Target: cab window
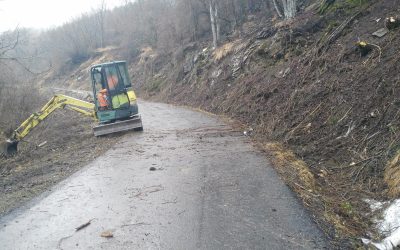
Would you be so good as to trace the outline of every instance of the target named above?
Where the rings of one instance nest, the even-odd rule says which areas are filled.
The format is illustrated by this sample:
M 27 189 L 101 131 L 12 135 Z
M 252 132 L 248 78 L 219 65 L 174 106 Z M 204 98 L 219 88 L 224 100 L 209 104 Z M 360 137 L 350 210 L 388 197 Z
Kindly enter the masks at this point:
M 120 64 L 118 65 L 119 71 L 120 72 L 125 88 L 131 87 L 131 83 L 130 81 L 128 72 L 126 66 L 125 68 L 125 64 Z
M 107 83 L 110 90 L 110 91 L 117 90 L 121 88 L 120 83 L 120 79 L 119 79 L 116 67 L 112 66 L 110 66 L 105 68 L 106 78 Z

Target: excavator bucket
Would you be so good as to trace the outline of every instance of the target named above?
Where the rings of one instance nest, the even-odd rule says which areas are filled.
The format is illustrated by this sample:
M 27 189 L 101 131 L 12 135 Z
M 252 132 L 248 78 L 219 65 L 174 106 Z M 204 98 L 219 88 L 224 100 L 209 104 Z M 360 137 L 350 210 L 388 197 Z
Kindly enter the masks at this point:
M 99 136 L 115 133 L 120 132 L 127 131 L 131 130 L 142 131 L 143 129 L 142 121 L 140 115 L 136 115 L 138 116 L 135 116 L 130 119 L 121 121 L 117 121 L 113 123 L 101 124 L 97 126 L 93 127 L 94 134 L 96 137 Z
M 5 157 L 9 157 L 17 153 L 17 151 L 18 141 L 17 141 L 8 140 L 2 143 L 1 144 L 1 152 L 0 154 Z

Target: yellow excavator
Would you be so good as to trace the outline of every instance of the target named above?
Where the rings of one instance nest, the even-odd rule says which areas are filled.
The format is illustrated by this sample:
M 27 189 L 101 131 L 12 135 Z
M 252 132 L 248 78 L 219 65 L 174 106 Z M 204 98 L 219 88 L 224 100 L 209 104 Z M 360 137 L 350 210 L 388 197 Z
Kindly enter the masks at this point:
M 49 116 L 55 110 L 61 108 L 67 108 L 93 118 L 97 123 L 93 128 L 94 136 L 100 136 L 118 132 L 131 130 L 142 131 L 143 127 L 141 117 L 139 113 L 136 97 L 130 80 L 125 61 L 119 61 L 115 62 L 109 62 L 92 66 L 90 70 L 91 74 L 94 104 L 68 96 L 60 94 L 53 96 L 42 108 L 39 112 L 34 113 L 19 126 L 6 141 L 2 147 L 0 154 L 7 157 L 16 154 L 18 143 L 27 135 L 41 122 Z

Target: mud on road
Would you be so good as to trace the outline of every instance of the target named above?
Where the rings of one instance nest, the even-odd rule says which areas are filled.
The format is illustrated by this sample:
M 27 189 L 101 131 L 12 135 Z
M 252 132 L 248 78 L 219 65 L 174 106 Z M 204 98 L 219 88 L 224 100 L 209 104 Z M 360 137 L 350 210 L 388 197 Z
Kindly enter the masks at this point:
M 270 165 L 263 153 L 254 148 L 250 139 L 215 116 L 159 103 L 139 102 L 143 117 L 144 133 L 129 133 L 120 137 L 113 147 L 66 180 L 57 185 L 42 198 L 28 204 L 26 208 L 11 213 L 0 219 L 0 248 L 73 249 L 263 249 L 267 246 L 272 249 L 320 249 L 326 246 L 325 238 L 311 218 L 289 189 L 284 184 Z M 100 236 L 104 232 L 111 232 L 114 237 L 107 239 Z M 91 224 L 79 231 L 75 229 L 89 220 Z M 18 240 L 24 235 L 24 242 Z

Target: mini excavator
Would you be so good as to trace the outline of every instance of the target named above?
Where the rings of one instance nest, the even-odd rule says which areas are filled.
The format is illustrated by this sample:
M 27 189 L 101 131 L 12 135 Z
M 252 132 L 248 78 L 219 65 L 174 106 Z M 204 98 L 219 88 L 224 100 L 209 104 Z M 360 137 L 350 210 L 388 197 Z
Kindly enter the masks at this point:
M 67 108 L 78 112 L 86 116 L 92 117 L 96 121 L 96 125 L 92 127 L 95 137 L 129 130 L 142 131 L 143 127 L 141 117 L 138 110 L 137 100 L 130 80 L 125 61 L 115 61 L 92 66 L 90 70 L 92 85 L 94 103 L 88 102 L 64 95 L 58 94 L 52 97 L 42 108 L 39 112 L 34 113 L 20 125 L 17 129 L 13 131 L 12 135 L 3 145 L 1 154 L 6 157 L 15 154 L 17 150 L 18 143 L 26 136 L 41 122 L 49 116 L 55 110 L 61 108 Z

